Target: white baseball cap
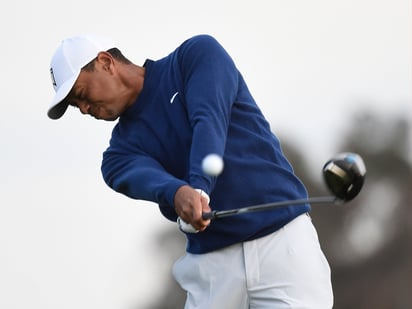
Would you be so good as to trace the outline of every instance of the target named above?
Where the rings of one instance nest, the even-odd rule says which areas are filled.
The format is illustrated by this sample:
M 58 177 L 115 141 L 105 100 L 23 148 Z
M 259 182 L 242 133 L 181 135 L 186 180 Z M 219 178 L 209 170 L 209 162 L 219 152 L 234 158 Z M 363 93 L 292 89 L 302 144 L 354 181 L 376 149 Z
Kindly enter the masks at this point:
M 106 38 L 94 35 L 81 35 L 63 40 L 53 55 L 50 66 L 50 73 L 54 89 L 56 93 L 49 107 L 47 114 L 50 119 L 58 119 L 64 115 L 69 103 L 64 100 L 70 92 L 78 77 L 82 68 L 97 57 L 98 53 L 102 51 L 106 51 L 117 46 L 112 41 Z

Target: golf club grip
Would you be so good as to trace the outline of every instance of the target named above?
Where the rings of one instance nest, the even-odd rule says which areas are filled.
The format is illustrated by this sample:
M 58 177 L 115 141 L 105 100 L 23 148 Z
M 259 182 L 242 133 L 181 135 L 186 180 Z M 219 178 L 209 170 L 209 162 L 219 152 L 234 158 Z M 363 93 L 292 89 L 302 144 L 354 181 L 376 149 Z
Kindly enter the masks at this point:
M 210 220 L 208 219 L 212 220 L 216 218 L 216 215 L 217 211 L 215 210 L 210 212 L 204 213 L 202 214 L 202 218 L 205 220 Z
M 197 233 L 198 231 L 190 224 L 184 221 L 179 217 L 178 216 L 177 223 L 180 230 L 186 233 Z M 202 214 L 202 218 L 205 220 L 214 219 L 214 213 L 217 211 L 211 211 L 213 212 L 204 213 Z

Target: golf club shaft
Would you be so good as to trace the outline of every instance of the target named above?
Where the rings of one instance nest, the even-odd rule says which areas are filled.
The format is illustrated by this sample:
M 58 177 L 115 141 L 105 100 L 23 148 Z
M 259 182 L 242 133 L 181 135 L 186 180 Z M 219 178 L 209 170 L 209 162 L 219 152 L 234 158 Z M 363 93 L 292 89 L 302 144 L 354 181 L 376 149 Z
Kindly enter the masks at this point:
M 318 197 L 310 197 L 305 199 L 301 199 L 282 201 L 262 204 L 251 206 L 234 209 L 229 210 L 213 211 L 206 213 L 202 215 L 203 219 L 207 220 L 208 219 L 217 219 L 239 214 L 252 212 L 269 210 L 275 208 L 287 206 L 307 204 L 308 203 L 322 204 L 331 203 L 335 203 L 339 201 L 335 196 L 322 196 Z

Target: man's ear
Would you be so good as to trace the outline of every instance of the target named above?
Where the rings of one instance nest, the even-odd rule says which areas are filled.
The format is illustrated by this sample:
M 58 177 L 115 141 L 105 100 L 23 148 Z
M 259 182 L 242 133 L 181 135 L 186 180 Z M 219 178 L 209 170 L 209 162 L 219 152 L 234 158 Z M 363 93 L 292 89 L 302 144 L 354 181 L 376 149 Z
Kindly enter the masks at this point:
M 105 71 L 111 71 L 113 68 L 114 60 L 111 54 L 103 51 L 98 53 L 96 60 L 101 66 Z

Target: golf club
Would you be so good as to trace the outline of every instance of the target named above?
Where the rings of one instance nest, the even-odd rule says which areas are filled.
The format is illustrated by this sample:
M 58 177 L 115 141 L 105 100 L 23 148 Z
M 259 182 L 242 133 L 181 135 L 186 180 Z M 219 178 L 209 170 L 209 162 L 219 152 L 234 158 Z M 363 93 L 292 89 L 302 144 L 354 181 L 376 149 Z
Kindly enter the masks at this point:
M 361 156 L 355 153 L 345 152 L 337 155 L 326 162 L 322 170 L 323 178 L 327 187 L 332 194 L 329 196 L 311 197 L 303 199 L 289 200 L 244 207 L 230 210 L 215 210 L 202 215 L 203 219 L 217 219 L 239 214 L 259 211 L 263 211 L 281 207 L 306 204 L 342 204 L 355 198 L 362 188 L 366 174 L 366 168 Z M 179 228 L 184 232 L 191 233 L 195 233 L 198 231 L 191 225 L 178 218 L 178 222 Z

